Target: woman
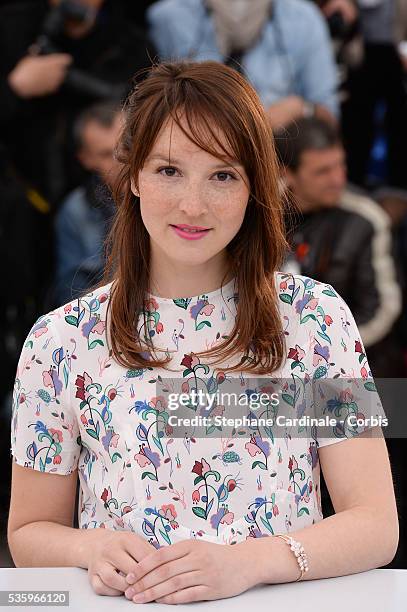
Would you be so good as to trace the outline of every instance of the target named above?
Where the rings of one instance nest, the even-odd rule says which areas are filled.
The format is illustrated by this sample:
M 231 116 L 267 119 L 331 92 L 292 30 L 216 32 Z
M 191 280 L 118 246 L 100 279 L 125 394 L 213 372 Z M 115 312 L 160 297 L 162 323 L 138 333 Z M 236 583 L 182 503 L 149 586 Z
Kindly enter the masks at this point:
M 240 389 L 246 397 L 280 387 L 279 413 L 298 417 L 319 404 L 340 415 L 362 412 L 366 404 L 376 404 L 372 414 L 384 414 L 368 375 L 369 368 L 355 322 L 346 304 L 331 287 L 302 276 L 282 275 L 278 270 L 285 247 L 277 166 L 270 128 L 256 93 L 240 74 L 216 62 L 158 65 L 132 93 L 125 107 L 125 123 L 118 149 L 122 172 L 116 191 L 117 213 L 111 236 L 106 277 L 100 288 L 38 319 L 26 340 L 17 372 L 12 425 L 13 480 L 8 534 L 15 565 L 75 566 L 87 568 L 93 589 L 101 595 L 124 595 L 134 601 L 183 602 L 222 598 L 241 593 L 257 583 L 276 583 L 349 574 L 385 565 L 394 557 L 398 541 L 398 521 L 388 456 L 380 427 L 353 427 L 347 423 L 328 429 L 288 427 L 204 428 L 199 437 L 172 422 L 167 392 L 207 391 L 207 396 Z M 337 515 L 322 520 L 319 492 L 320 463 Z M 79 530 L 72 527 L 77 476 L 80 482 Z M 226 406 L 216 402 L 209 413 L 212 418 L 226 414 Z M 263 411 L 279 416 L 271 401 Z

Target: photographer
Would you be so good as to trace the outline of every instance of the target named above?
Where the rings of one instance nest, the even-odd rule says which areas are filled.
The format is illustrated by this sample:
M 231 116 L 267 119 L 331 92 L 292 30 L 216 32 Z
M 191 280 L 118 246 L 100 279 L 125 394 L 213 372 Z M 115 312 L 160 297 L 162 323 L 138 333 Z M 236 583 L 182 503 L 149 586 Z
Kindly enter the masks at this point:
M 341 82 L 345 79 L 349 68 L 361 62 L 363 52 L 360 28 L 359 11 L 355 0 L 315 0 L 326 19 L 333 43 L 337 62 L 340 67 L 340 72 L 342 77 Z
M 351 306 L 367 351 L 372 372 L 378 377 L 405 376 L 401 348 L 396 328 L 402 308 L 401 293 L 390 227 L 390 219 L 381 207 L 365 194 L 355 190 L 347 181 L 345 153 L 339 133 L 329 125 L 315 118 L 298 120 L 276 136 L 277 149 L 284 168 L 283 181 L 300 210 L 301 216 L 293 226 L 289 224 L 292 252 L 286 262 L 286 268 L 331 284 Z
M 337 73 L 327 26 L 318 9 L 309 2 L 301 0 L 243 0 L 238 3 L 233 0 L 161 0 L 151 5 L 147 13 L 151 36 L 157 47 L 161 59 L 181 58 L 199 61 L 210 59 L 230 65 L 246 76 L 255 88 L 266 110 L 272 128 L 277 129 L 301 117 L 315 115 L 334 124 L 339 116 L 337 96 Z
M 358 6 L 357 7 L 356 0 L 314 0 L 319 7 L 326 20 L 331 37 L 337 63 L 339 76 L 338 97 L 342 100 L 346 95 L 346 85 L 349 71 L 353 69 L 361 63 L 363 59 L 363 40 L 362 40 Z
M 114 213 L 114 204 L 111 193 L 121 165 L 114 157 L 114 150 L 120 134 L 123 114 L 114 102 L 101 102 L 93 105 L 81 112 L 74 124 L 74 139 L 76 147 L 76 154 L 81 165 L 88 173 L 81 186 L 69 193 L 59 208 L 55 221 L 55 303 L 59 306 L 87 289 L 99 279 L 104 267 L 104 244 Z
M 317 3 L 320 7 L 328 22 L 332 35 L 342 34 L 342 35 L 356 23 L 358 16 L 358 10 L 354 0 L 317 0 Z
M 99 100 L 124 97 L 131 86 L 130 80 L 136 71 L 149 65 L 155 53 L 142 32 L 126 21 L 122 2 L 107 0 L 55 0 L 43 1 L 6 2 L 0 9 L 0 93 L 3 109 L 0 126 L 11 157 L 22 175 L 34 185 L 54 206 L 77 181 L 68 136 L 73 119 L 83 107 Z

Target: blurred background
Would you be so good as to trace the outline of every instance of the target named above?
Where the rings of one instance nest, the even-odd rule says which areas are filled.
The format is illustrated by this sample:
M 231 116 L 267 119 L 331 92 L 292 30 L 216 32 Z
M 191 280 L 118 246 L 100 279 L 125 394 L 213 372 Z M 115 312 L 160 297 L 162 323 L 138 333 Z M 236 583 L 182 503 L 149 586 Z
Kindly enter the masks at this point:
M 6 540 L 11 467 L 10 450 L 10 415 L 15 370 L 24 339 L 38 316 L 69 301 L 100 278 L 104 266 L 103 245 L 114 211 L 111 189 L 119 168 L 113 154 L 120 127 L 122 101 L 153 61 L 170 59 L 213 60 L 225 63 L 242 73 L 257 90 L 272 125 L 281 166 L 281 182 L 299 205 L 299 212 L 286 218 L 291 247 L 283 269 L 330 283 L 349 304 L 361 332 L 372 374 L 377 378 L 405 378 L 407 366 L 407 326 L 405 305 L 407 284 L 407 0 L 0 0 L 0 256 L 3 281 L 0 287 L 0 422 L 2 477 L 0 481 L 0 566 L 12 566 Z M 387 440 L 395 484 L 400 522 L 400 546 L 390 567 L 407 569 L 407 485 L 405 440 Z M 323 511 L 326 516 L 334 512 L 322 480 Z

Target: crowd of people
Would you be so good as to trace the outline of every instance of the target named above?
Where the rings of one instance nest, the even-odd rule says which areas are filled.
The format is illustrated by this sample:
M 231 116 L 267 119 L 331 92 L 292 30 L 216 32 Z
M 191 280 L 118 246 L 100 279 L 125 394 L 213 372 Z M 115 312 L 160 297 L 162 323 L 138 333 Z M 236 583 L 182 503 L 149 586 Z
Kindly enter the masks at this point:
M 16 0 L 0 4 L 0 132 L 1 256 L 4 263 L 0 343 L 1 379 L 0 415 L 5 433 L 3 448 L 8 449 L 8 425 L 13 378 L 22 343 L 37 316 L 67 302 L 100 279 L 104 265 L 104 246 L 114 213 L 112 191 L 121 166 L 115 157 L 115 147 L 121 127 L 122 103 L 138 79 L 144 79 L 144 69 L 161 60 L 213 60 L 226 63 L 245 76 L 256 89 L 275 134 L 275 144 L 281 164 L 281 193 L 289 202 L 286 219 L 290 247 L 283 270 L 308 276 L 332 285 L 349 304 L 366 347 L 373 377 L 405 378 L 407 365 L 407 321 L 404 313 L 407 294 L 407 173 L 404 168 L 407 137 L 406 73 L 407 69 L 407 1 L 399 0 L 149 0 L 134 2 L 115 0 Z M 394 565 L 407 568 L 407 485 L 403 467 L 403 439 L 387 441 L 393 464 L 402 538 Z

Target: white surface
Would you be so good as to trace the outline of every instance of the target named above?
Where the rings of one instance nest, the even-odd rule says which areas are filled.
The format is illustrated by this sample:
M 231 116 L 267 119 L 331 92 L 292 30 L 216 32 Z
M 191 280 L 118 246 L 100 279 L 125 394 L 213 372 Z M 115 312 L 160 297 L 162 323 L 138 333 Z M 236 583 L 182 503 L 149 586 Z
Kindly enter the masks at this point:
M 234 598 L 205 602 L 201 602 L 183 605 L 182 610 L 197 610 L 245 612 L 271 611 L 280 612 L 317 612 L 359 612 L 364 609 L 370 612 L 405 612 L 407 608 L 407 570 L 371 570 L 371 571 L 343 577 L 277 585 L 261 585 Z M 107 597 L 97 596 L 92 590 L 88 580 L 87 571 L 76 568 L 0 568 L 0 590 L 68 590 L 70 594 L 70 606 L 49 607 L 19 606 L 16 610 L 42 610 L 47 611 L 66 610 L 70 612 L 96 612 L 129 610 L 142 607 L 159 612 L 171 610 L 171 606 L 156 603 L 142 604 L 135 604 L 122 597 Z

